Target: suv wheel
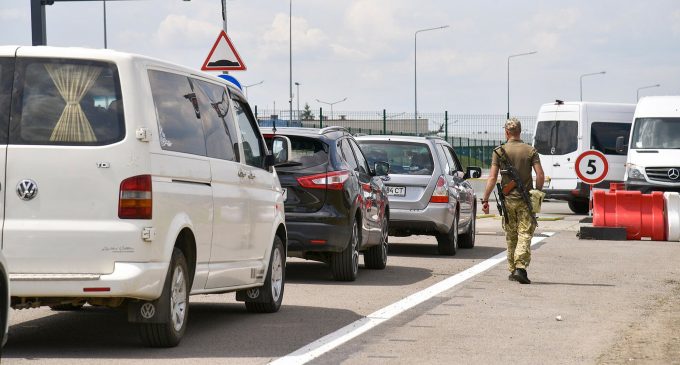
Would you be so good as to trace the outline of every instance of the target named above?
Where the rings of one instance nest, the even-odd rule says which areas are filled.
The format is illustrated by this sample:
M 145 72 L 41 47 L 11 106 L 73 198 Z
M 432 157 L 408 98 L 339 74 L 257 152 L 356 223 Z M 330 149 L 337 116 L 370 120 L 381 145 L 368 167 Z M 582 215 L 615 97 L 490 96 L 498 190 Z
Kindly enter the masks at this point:
M 245 304 L 248 311 L 255 313 L 273 313 L 279 310 L 282 302 L 285 282 L 285 251 L 280 237 L 275 236 L 267 275 L 263 286 L 259 290 L 258 295 L 263 297 L 257 302 L 246 300 Z
M 437 234 L 436 237 L 438 244 L 438 253 L 441 255 L 446 255 L 451 256 L 455 255 L 458 247 L 458 222 L 459 218 L 457 213 L 455 215 L 449 232 L 444 234 L 440 233 Z
M 167 315 L 163 323 L 144 323 L 140 324 L 140 334 L 144 343 L 151 347 L 173 347 L 178 345 L 186 330 L 188 320 L 189 298 L 189 275 L 188 266 L 184 254 L 178 248 L 174 248 L 168 272 L 159 304 L 165 306 L 162 311 Z
M 359 253 L 358 249 L 359 243 L 359 235 L 358 224 L 355 218 L 352 224 L 352 233 L 347 247 L 342 252 L 334 254 L 331 258 L 330 264 L 332 273 L 336 281 L 355 281 L 358 273 L 359 259 Z
M 385 214 L 382 221 L 382 226 L 381 239 L 380 244 L 372 247 L 364 253 L 364 260 L 366 268 L 371 269 L 376 269 L 380 270 L 385 269 L 387 261 L 388 253 L 388 224 L 389 220 Z
M 476 230 L 476 205 L 473 210 L 470 223 L 469 223 L 467 232 L 459 237 L 458 247 L 463 248 L 473 248 L 475 244 Z
M 573 212 L 577 214 L 588 214 L 589 210 L 589 201 L 587 200 L 571 200 L 573 201 L 568 201 L 568 205 L 570 209 Z

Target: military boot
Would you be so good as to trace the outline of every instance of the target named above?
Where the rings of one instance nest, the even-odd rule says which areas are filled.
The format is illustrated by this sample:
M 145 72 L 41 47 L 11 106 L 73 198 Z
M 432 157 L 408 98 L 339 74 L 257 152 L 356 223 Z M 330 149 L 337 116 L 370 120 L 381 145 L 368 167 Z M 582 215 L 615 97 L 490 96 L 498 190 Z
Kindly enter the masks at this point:
M 516 268 L 512 274 L 512 275 L 516 281 L 520 282 L 522 284 L 531 284 L 531 282 L 528 277 L 527 274 L 526 270 L 521 268 Z

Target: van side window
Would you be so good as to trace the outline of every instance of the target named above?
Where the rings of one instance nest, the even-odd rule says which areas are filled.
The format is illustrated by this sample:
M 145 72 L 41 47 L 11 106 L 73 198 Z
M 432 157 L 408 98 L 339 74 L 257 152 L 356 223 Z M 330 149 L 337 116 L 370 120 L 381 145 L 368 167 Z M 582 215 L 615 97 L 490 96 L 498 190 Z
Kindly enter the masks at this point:
M 16 88 L 19 95 L 15 100 L 9 144 L 49 145 L 106 145 L 122 140 L 125 132 L 122 99 L 117 68 L 114 64 L 104 62 L 54 59 L 17 58 L 16 64 L 17 74 Z
M 7 133 L 8 129 L 10 104 L 12 92 L 12 85 L 14 77 L 14 58 L 0 58 L 0 111 L 4 111 L 0 115 L 0 144 L 7 144 L 8 138 Z
M 261 135 L 250 110 L 248 104 L 245 103 L 237 99 L 233 99 L 235 114 L 240 130 L 242 138 L 244 158 L 247 165 L 260 168 L 264 168 L 264 159 L 265 151 Z
M 623 137 L 627 142 L 630 132 L 631 124 L 627 123 L 595 122 L 591 123 L 591 148 L 599 151 L 605 154 L 612 155 L 626 155 L 628 151 L 618 152 L 616 150 L 616 141 L 618 137 Z
M 235 137 L 234 128 L 234 122 L 230 112 L 229 97 L 227 90 L 224 86 L 212 84 L 204 81 L 192 79 L 192 83 L 198 88 L 198 100 L 204 125 L 205 136 L 207 152 L 208 157 L 232 161 L 236 161 L 234 150 Z
M 197 96 L 193 85 L 186 76 L 155 70 L 148 70 L 150 84 L 157 115 L 161 148 L 165 150 L 206 156 L 206 146 L 201 117 Z

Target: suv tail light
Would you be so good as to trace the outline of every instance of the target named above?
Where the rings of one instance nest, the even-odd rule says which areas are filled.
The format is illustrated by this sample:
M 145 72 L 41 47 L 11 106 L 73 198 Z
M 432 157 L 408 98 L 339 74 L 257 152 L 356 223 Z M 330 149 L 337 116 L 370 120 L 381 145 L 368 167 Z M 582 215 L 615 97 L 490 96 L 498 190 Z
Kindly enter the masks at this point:
M 152 184 L 150 175 L 140 175 L 124 179 L 120 185 L 118 215 L 120 219 L 152 219 Z
M 345 182 L 349 179 L 350 172 L 345 170 L 337 171 L 320 174 L 305 176 L 297 178 L 298 183 L 304 188 L 319 189 L 342 190 Z
M 449 197 L 448 190 L 445 178 L 442 176 L 440 176 L 437 181 L 435 188 L 431 197 L 430 202 L 435 203 L 449 203 Z

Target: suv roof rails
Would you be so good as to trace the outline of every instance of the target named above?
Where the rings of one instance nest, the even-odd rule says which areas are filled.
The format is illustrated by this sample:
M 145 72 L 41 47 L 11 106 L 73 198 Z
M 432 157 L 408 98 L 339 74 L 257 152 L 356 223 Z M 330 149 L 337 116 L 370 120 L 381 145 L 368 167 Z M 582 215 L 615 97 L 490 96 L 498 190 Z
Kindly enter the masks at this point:
M 445 139 L 439 136 L 427 136 L 424 138 L 429 139 L 438 139 L 443 140 Z
M 332 132 L 336 132 L 336 131 L 340 132 L 344 132 L 349 133 L 349 132 L 346 128 L 339 126 L 329 126 L 331 127 L 326 127 L 319 130 L 319 134 L 324 134 Z

